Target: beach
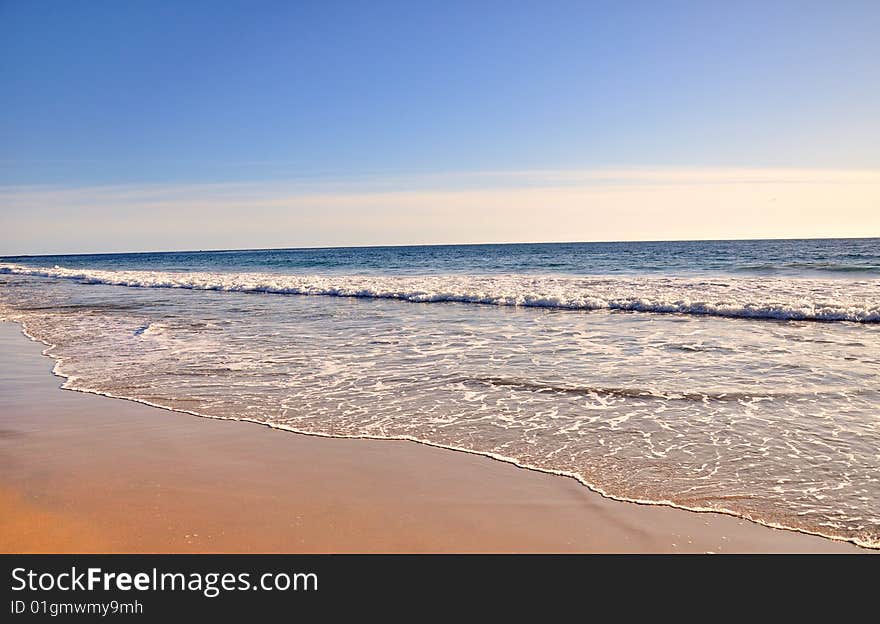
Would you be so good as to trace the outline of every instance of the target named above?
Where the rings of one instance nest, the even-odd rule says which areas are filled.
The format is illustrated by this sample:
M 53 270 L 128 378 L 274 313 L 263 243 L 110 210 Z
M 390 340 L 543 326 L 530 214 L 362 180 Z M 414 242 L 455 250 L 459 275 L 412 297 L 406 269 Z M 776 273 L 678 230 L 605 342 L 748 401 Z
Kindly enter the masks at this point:
M 251 423 L 202 418 L 123 400 L 58 389 L 62 380 L 51 374 L 53 360 L 39 355 L 44 346 L 25 338 L 16 323 L 1 323 L 0 338 L 0 552 L 128 552 L 161 553 L 224 552 L 339 553 L 386 552 L 638 552 L 661 553 L 804 552 L 846 553 L 870 552 L 847 543 L 761 526 L 732 516 L 621 502 L 604 498 L 570 478 L 527 470 L 490 458 L 408 442 L 327 438 L 290 433 Z

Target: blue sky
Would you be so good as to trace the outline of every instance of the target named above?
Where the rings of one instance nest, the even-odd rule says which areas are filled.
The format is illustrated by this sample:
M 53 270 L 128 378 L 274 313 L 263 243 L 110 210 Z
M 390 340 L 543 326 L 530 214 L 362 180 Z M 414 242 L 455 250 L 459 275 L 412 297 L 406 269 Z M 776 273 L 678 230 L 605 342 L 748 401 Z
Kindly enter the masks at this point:
M 345 180 L 419 179 L 436 191 L 436 174 L 662 168 L 868 170 L 880 170 L 880 2 L 448 2 L 444 3 L 138 2 L 0 1 L 0 192 L 26 187 L 71 189 L 161 185 L 285 183 L 320 180 L 330 188 Z M 122 225 L 144 205 L 120 203 L 114 218 Z M 161 240 L 134 240 L 126 244 L 164 247 Z M 70 213 L 69 205 L 57 200 L 58 217 Z M 2 209 L 21 228 L 23 215 Z M 25 244 L 28 228 L 13 235 Z M 91 248 L 86 237 L 73 247 Z

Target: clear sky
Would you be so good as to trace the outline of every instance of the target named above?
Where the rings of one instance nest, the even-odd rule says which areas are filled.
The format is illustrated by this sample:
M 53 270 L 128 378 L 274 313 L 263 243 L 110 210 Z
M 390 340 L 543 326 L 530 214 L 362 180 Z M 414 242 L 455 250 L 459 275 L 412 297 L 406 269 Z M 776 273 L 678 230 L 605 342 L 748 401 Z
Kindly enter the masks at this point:
M 880 1 L 772 2 L 379 2 L 56 2 L 0 0 L 0 253 L 456 242 L 880 235 Z

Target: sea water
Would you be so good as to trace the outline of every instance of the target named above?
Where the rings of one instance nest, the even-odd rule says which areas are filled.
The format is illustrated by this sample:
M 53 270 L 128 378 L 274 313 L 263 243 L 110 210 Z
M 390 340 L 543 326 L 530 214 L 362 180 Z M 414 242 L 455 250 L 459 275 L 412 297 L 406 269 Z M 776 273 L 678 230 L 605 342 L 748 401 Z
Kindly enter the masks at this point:
M 880 547 L 880 239 L 539 244 L 389 247 L 16 257 L 0 258 L 0 317 L 22 323 L 30 336 L 45 343 L 67 388 L 126 398 L 207 417 L 241 419 L 315 435 L 404 439 L 483 454 L 531 468 L 572 476 L 598 492 L 619 499 L 728 513 L 769 525 Z

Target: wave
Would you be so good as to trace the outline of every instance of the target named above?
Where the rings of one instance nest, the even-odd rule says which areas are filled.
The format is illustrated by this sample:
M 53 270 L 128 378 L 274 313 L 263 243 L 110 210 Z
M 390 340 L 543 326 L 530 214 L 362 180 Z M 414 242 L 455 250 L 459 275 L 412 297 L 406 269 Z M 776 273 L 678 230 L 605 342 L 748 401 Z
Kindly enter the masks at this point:
M 873 275 L 880 274 L 880 265 L 872 264 L 847 264 L 827 262 L 791 262 L 782 264 L 770 263 L 756 263 L 739 265 L 734 270 L 738 272 L 744 272 L 748 273 L 755 272 L 763 273 L 812 271 L 822 273 L 862 274 Z
M 565 395 L 609 397 L 613 398 L 652 399 L 667 401 L 677 401 L 705 403 L 711 401 L 719 402 L 768 401 L 783 400 L 795 398 L 808 398 L 815 399 L 825 396 L 839 397 L 844 393 L 840 391 L 824 392 L 754 392 L 732 391 L 706 392 L 662 391 L 649 388 L 636 388 L 601 386 L 567 386 L 524 379 L 493 377 L 476 377 L 474 378 L 462 378 L 465 383 L 502 387 L 529 392 Z
M 515 307 L 529 307 L 574 310 L 604 310 L 714 316 L 732 318 L 880 323 L 880 289 L 875 279 L 842 283 L 819 279 L 796 278 L 720 277 L 707 278 L 646 276 L 642 277 L 579 277 L 555 275 L 431 275 L 427 276 L 331 275 L 285 275 L 265 273 L 169 272 L 156 271 L 67 269 L 62 267 L 35 267 L 13 264 L 0 264 L 0 274 L 14 274 L 74 280 L 81 283 L 143 288 L 164 288 L 290 295 L 390 299 L 418 303 L 463 303 Z

